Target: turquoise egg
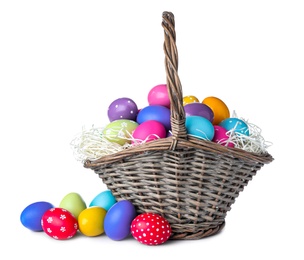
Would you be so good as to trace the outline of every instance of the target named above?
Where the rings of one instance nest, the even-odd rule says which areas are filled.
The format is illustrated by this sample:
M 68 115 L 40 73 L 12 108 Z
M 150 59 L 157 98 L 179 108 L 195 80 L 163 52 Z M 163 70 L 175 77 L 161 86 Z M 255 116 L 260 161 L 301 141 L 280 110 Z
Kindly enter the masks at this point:
M 215 132 L 213 125 L 207 118 L 199 116 L 188 116 L 187 118 L 186 116 L 185 124 L 187 132 L 187 134 L 194 136 L 201 139 L 210 140 L 210 141 L 213 139 Z
M 110 190 L 106 190 L 100 193 L 93 199 L 89 205 L 89 207 L 96 206 L 102 207 L 103 208 L 108 211 L 117 201 L 116 202 L 116 198 L 115 198 Z
M 249 129 L 247 124 L 242 120 L 238 118 L 227 118 L 222 121 L 221 121 L 219 125 L 224 128 L 228 131 L 232 130 L 236 133 L 241 134 L 248 136 L 249 136 Z

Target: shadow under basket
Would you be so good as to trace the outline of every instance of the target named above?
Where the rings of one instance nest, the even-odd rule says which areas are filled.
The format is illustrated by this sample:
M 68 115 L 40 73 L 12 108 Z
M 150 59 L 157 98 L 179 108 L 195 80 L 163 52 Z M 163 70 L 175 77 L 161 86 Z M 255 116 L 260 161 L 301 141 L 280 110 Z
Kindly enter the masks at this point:
M 164 43 L 165 63 L 167 85 L 171 104 L 171 124 L 172 136 L 152 141 L 122 150 L 113 154 L 104 156 L 95 160 L 88 160 L 84 161 L 84 167 L 94 170 L 99 176 L 118 201 L 123 200 L 128 200 L 132 202 L 138 213 L 153 212 L 161 215 L 169 221 L 172 229 L 171 239 L 199 239 L 216 234 L 224 227 L 226 215 L 239 194 L 262 166 L 273 161 L 272 156 L 266 152 L 260 155 L 237 148 L 230 148 L 211 141 L 201 139 L 188 135 L 185 126 L 185 113 L 183 107 L 182 87 L 177 73 L 178 57 L 175 41 L 174 16 L 171 12 L 163 12 L 162 21 L 165 39 Z

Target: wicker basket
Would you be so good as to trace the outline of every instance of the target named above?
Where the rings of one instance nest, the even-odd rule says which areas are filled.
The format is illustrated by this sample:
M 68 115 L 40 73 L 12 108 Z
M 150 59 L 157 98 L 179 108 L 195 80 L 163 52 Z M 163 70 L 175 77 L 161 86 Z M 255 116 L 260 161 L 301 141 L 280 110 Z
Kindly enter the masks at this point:
M 240 193 L 261 167 L 265 164 L 270 163 L 273 159 L 269 153 L 259 155 L 236 148 L 231 148 L 209 141 L 200 139 L 187 135 L 185 124 L 185 115 L 183 104 L 182 88 L 177 71 L 178 65 L 178 54 L 175 42 L 176 38 L 174 15 L 170 12 L 162 12 L 162 25 L 164 29 L 164 46 L 166 77 L 171 105 L 171 118 L 172 136 L 132 147 L 95 160 L 88 160 L 84 161 L 84 167 L 94 170 L 99 176 L 118 201 L 123 200 L 130 200 L 136 208 L 138 213 L 153 212 L 160 214 L 168 220 L 171 225 L 172 231 L 171 239 L 200 239 L 217 233 L 224 227 L 226 215 Z

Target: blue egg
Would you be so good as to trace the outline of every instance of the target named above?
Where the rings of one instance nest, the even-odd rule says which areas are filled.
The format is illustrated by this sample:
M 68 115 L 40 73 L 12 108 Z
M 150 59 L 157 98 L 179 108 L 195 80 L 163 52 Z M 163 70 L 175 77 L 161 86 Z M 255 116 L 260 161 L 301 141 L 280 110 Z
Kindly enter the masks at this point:
M 114 204 L 107 212 L 105 216 L 104 223 L 104 231 L 107 236 L 111 239 L 116 241 L 124 239 L 131 233 L 131 223 L 136 216 L 136 210 L 134 206 L 130 201 L 126 200 L 121 200 Z
M 210 141 L 213 139 L 215 132 L 213 124 L 206 118 L 205 117 L 197 116 L 188 116 L 187 118 L 186 116 L 185 124 L 187 132 L 187 134 L 194 136 L 201 139 L 210 140 Z
M 43 231 L 43 229 L 41 225 L 41 219 L 45 212 L 50 209 L 54 207 L 51 203 L 43 201 L 39 201 L 31 204 L 26 207 L 22 212 L 20 216 L 20 220 L 23 226 L 33 231 Z
M 170 118 L 171 114 L 170 109 L 164 106 L 158 105 L 150 105 L 141 109 L 138 114 L 137 117 L 136 121 L 140 124 L 146 121 L 150 120 L 154 120 L 158 121 L 164 125 L 167 131 L 171 129 L 171 122 Z
M 107 190 L 100 193 L 93 199 L 89 205 L 89 207 L 96 206 L 102 207 L 103 208 L 108 211 L 117 201 L 116 202 L 116 198 L 115 198 L 110 190 Z
M 241 134 L 248 136 L 249 136 L 249 129 L 247 124 L 242 120 L 238 118 L 227 118 L 222 121 L 221 121 L 219 125 L 226 129 L 228 131 L 232 130 L 236 133 Z

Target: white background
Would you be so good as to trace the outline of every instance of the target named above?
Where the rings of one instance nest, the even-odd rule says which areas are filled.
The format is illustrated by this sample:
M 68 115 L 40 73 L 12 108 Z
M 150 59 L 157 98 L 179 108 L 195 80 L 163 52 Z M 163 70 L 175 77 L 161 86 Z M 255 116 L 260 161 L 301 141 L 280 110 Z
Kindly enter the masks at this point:
M 15 259 L 19 256 L 28 259 L 104 259 L 106 255 L 110 259 L 183 259 L 187 256 L 204 259 L 303 259 L 303 126 L 303 96 L 300 92 L 304 85 L 304 7 L 302 1 L 168 1 L 160 0 L 148 1 L 121 0 L 105 1 L 32 1 L 7 1 L 0 1 L 0 47 L 1 179 L 0 183 L 1 205 L 0 209 L 1 259 Z M 211 95 L 220 97 L 231 110 L 259 126 L 265 139 L 273 143 L 268 150 L 276 160 L 262 168 L 237 199 L 226 219 L 226 226 L 220 234 L 209 238 L 191 241 L 170 241 L 160 246 L 152 247 L 142 245 L 130 238 L 122 241 L 113 241 L 104 235 L 92 238 L 80 235 L 65 241 L 57 241 L 40 232 L 35 234 L 21 225 L 20 214 L 25 207 L 34 202 L 44 200 L 57 205 L 65 195 L 71 192 L 78 192 L 87 203 L 106 188 L 97 175 L 74 158 L 70 143 L 83 127 L 104 126 L 108 123 L 107 110 L 109 103 L 120 97 L 130 97 L 141 107 L 147 105 L 147 93 L 154 86 L 165 82 L 162 17 L 162 11 L 172 11 L 175 16 L 179 62 L 179 74 L 183 87 L 183 95 L 196 95 L 200 100 Z

